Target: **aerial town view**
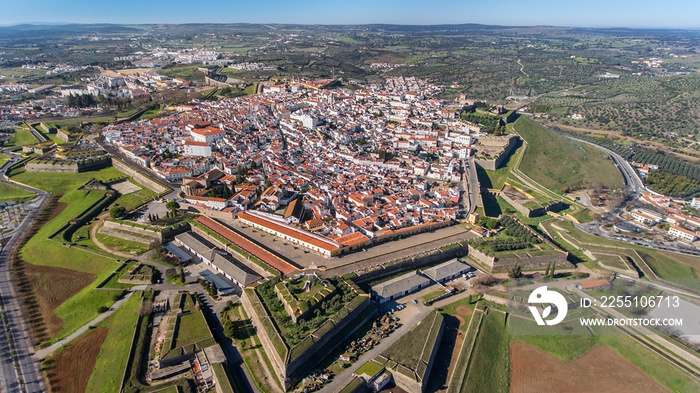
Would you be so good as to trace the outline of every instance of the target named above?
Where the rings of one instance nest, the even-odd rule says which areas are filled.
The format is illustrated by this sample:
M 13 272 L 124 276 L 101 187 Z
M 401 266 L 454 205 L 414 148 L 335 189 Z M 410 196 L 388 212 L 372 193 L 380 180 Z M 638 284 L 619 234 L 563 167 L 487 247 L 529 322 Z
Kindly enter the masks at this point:
M 455 1 L 259 2 L 56 2 L 30 0 L 4 5 L 0 17 L 0 336 L 0 392 L 231 393 L 457 393 L 700 392 L 700 46 L 699 3 L 673 0 L 668 5 L 628 1 L 554 4 L 543 0 L 476 4 Z

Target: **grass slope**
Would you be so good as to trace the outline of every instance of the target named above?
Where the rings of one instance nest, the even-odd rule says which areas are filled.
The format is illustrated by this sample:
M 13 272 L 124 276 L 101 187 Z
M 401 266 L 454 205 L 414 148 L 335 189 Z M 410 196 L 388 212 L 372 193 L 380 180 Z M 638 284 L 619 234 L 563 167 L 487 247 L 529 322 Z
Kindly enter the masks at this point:
M 93 178 L 104 181 L 123 176 L 121 172 L 111 167 L 98 171 L 75 174 L 35 173 L 22 173 L 12 178 L 20 182 L 46 190 L 55 194 L 64 194 L 60 201 L 66 204 L 66 208 L 57 216 L 42 227 L 38 232 L 21 250 L 21 258 L 32 265 L 59 267 L 95 275 L 95 280 L 81 290 L 76 295 L 56 307 L 54 314 L 63 321 L 63 325 L 56 337 L 63 337 L 98 316 L 97 309 L 101 306 L 108 306 L 112 304 L 114 291 L 94 291 L 95 286 L 106 279 L 117 266 L 112 258 L 103 256 L 78 247 L 67 247 L 56 241 L 48 239 L 48 237 L 78 215 L 102 196 L 103 191 L 93 191 L 77 190 L 78 187 Z
M 577 188 L 591 183 L 598 182 L 609 185 L 622 185 L 622 178 L 614 164 L 604 152 L 592 146 L 574 141 L 541 126 L 531 119 L 525 116 L 521 116 L 514 124 L 514 129 L 527 143 L 527 149 L 520 165 L 520 170 L 528 176 L 545 187 L 558 193 L 565 187 Z
M 86 392 L 113 392 L 119 389 L 129 353 L 131 342 L 138 317 L 138 311 L 141 303 L 140 292 L 136 292 L 121 308 L 98 326 L 108 328 L 108 334 L 100 349 L 93 371 L 88 382 Z
M 0 202 L 21 201 L 34 199 L 35 193 L 4 183 L 0 183 Z
M 488 314 L 484 317 L 474 349 L 466 377 L 461 388 L 461 392 L 507 392 L 509 384 L 509 341 L 505 323 L 505 314 L 494 310 L 488 310 Z
M 96 275 L 96 279 L 73 297 L 62 303 L 54 310 L 54 314 L 63 321 L 63 326 L 58 333 L 58 337 L 63 337 L 89 321 L 98 315 L 97 309 L 103 305 L 107 306 L 113 303 L 111 297 L 114 293 L 110 291 L 93 291 L 94 287 L 108 276 L 117 266 L 111 259 L 74 248 L 63 247 L 59 242 L 48 239 L 49 236 L 70 220 L 76 216 L 101 197 L 102 192 L 92 191 L 81 191 L 77 190 L 66 194 L 59 200 L 67 204 L 66 208 L 55 218 L 42 227 L 27 243 L 22 249 L 20 254 L 23 260 L 33 265 L 58 267 Z

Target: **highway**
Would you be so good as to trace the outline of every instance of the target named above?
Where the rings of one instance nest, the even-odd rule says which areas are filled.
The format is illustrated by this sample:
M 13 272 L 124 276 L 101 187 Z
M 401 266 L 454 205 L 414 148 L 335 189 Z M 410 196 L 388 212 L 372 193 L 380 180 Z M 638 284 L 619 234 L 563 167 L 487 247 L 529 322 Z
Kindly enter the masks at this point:
M 624 158 L 617 153 L 611 150 L 591 142 L 571 137 L 570 138 L 579 142 L 588 144 L 602 150 L 610 156 L 615 164 L 620 170 L 621 173 L 628 188 L 633 195 L 635 197 L 644 192 L 649 192 L 635 170 Z
M 637 237 L 633 237 L 622 234 L 612 234 L 601 229 L 604 221 L 612 221 L 620 218 L 619 215 L 623 212 L 627 201 L 634 200 L 638 198 L 640 194 L 647 192 L 655 193 L 652 191 L 648 190 L 635 170 L 622 156 L 611 150 L 591 142 L 571 137 L 570 138 L 580 142 L 588 144 L 600 149 L 609 155 L 622 174 L 625 183 L 630 193 L 627 199 L 604 216 L 602 221 L 588 224 L 575 224 L 578 228 L 584 231 L 595 235 L 628 243 L 660 250 L 695 256 L 700 256 L 700 249 L 678 242 L 670 243 L 666 243 L 658 241 L 652 241 Z
M 28 210 L 28 214 L 20 224 L 12 233 L 12 237 L 0 253 L 0 294 L 7 315 L 6 324 L 2 329 L 4 334 L 8 334 L 8 328 L 14 343 L 19 368 L 15 370 L 10 351 L 6 349 L 7 344 L 3 338 L 3 344 L 0 348 L 0 391 L 5 392 L 23 391 L 19 380 L 24 379 L 25 392 L 43 392 L 47 391 L 43 376 L 40 370 L 40 365 L 33 359 L 34 345 L 20 304 L 20 300 L 13 282 L 10 267 L 10 258 L 13 250 L 18 244 L 22 236 L 29 228 L 48 201 L 50 195 L 43 191 L 20 185 L 12 184 L 18 187 L 37 193 L 38 197 L 29 203 L 25 203 L 24 207 Z M 4 175 L 4 171 L 18 160 L 19 156 L 5 150 L 5 154 L 11 154 L 11 158 L 2 169 L 3 175 L 0 179 L 3 183 L 10 183 Z

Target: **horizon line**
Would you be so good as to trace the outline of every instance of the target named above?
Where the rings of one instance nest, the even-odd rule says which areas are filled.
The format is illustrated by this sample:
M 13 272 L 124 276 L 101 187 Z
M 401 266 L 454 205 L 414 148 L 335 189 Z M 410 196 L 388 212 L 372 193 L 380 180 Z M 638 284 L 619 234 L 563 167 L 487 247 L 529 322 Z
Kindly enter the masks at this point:
M 658 26 L 648 27 L 618 26 L 587 26 L 585 25 L 575 26 L 539 24 L 527 25 L 509 25 L 489 24 L 473 22 L 453 23 L 440 23 L 420 24 L 412 23 L 408 24 L 379 22 L 371 23 L 300 23 L 278 22 L 140 22 L 136 23 L 126 22 L 48 22 L 34 21 L 32 22 L 22 22 L 7 24 L 0 23 L 0 27 L 14 27 L 26 25 L 35 26 L 55 26 L 78 25 L 112 25 L 116 26 L 133 25 L 137 26 L 152 25 L 261 25 L 259 26 L 272 25 L 309 26 L 375 26 L 379 25 L 394 26 L 419 27 L 456 26 L 473 25 L 489 27 L 512 28 L 534 28 L 538 27 L 555 28 L 561 28 L 612 29 L 645 30 L 687 30 L 696 31 L 700 30 L 700 26 L 696 27 L 662 27 Z

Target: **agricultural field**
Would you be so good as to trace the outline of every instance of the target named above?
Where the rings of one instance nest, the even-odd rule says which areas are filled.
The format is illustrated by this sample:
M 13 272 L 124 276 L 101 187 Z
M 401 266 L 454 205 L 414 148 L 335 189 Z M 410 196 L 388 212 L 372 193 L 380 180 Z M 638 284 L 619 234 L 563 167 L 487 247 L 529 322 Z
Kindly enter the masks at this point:
M 89 331 L 52 356 L 45 360 L 44 363 L 48 368 L 46 373 L 49 385 L 52 391 L 86 392 L 88 381 L 95 365 L 98 353 L 106 338 L 108 333 L 108 328 L 101 327 Z
M 98 307 L 111 305 L 113 292 L 107 291 L 93 291 L 94 286 L 106 278 L 117 266 L 110 259 L 75 248 L 63 247 L 59 241 L 48 239 L 51 235 L 101 197 L 99 192 L 74 191 L 65 195 L 59 200 L 67 205 L 57 216 L 43 226 L 26 244 L 20 251 L 20 258 L 28 264 L 40 267 L 60 269 L 62 280 L 52 280 L 49 275 L 56 271 L 38 271 L 31 286 L 35 289 L 40 304 L 52 310 L 57 319 L 51 318 L 56 324 L 49 323 L 48 328 L 49 336 L 65 336 L 98 315 Z M 45 292 L 48 297 L 43 296 Z
M 551 392 L 558 391 L 569 392 L 580 391 L 591 392 L 600 391 L 600 381 L 608 382 L 606 386 L 616 386 L 620 382 L 624 382 L 620 387 L 635 386 L 635 391 L 656 392 L 663 391 L 686 392 L 700 390 L 700 382 L 629 336 L 608 332 L 603 334 L 558 336 L 554 335 L 530 336 L 511 336 L 511 387 L 514 392 L 527 392 L 536 391 Z M 585 373 L 574 375 L 565 372 L 561 375 L 567 377 L 563 379 L 551 371 L 535 373 L 531 372 L 534 363 L 550 365 L 550 370 L 562 369 L 584 371 Z M 615 381 L 608 381 L 606 376 L 614 376 Z M 560 386 L 561 390 L 555 390 L 553 386 Z M 623 388 L 610 388 L 616 392 Z M 592 374 L 600 378 L 589 378 Z M 634 376 L 634 380 L 628 380 L 629 376 Z M 606 366 L 602 369 L 598 369 L 602 365 Z M 573 380 L 577 384 L 570 384 Z
M 645 392 L 652 393 L 664 391 L 663 387 L 613 350 L 606 347 L 597 347 L 589 351 L 575 360 L 568 362 L 564 361 L 521 342 L 511 344 L 511 392 L 518 393 L 540 392 L 544 393 L 553 392 L 588 392 L 632 390 L 636 392 Z
M 461 391 L 542 392 L 573 392 L 626 391 L 632 385 L 635 391 L 648 392 L 672 391 L 677 392 L 697 391 L 700 387 L 700 382 L 628 335 L 599 331 L 593 334 L 561 335 L 508 335 L 504 313 L 489 309 L 484 316 L 478 331 L 475 344 Z
M 608 185 L 622 185 L 622 178 L 614 164 L 605 153 L 595 147 L 577 142 L 542 127 L 526 116 L 520 116 L 513 126 L 514 131 L 520 135 L 527 143 L 525 153 L 519 168 L 522 172 L 535 181 L 548 189 L 559 193 L 584 187 L 589 184 L 597 182 Z
M 135 326 L 138 318 L 138 313 L 141 303 L 141 292 L 136 292 L 121 308 L 99 325 L 98 329 L 106 329 L 108 333 L 103 343 L 98 347 L 99 351 L 96 355 L 96 359 L 87 386 L 87 392 L 113 392 L 119 389 L 128 358 Z
M 681 141 L 670 137 L 670 132 L 675 132 L 680 136 L 698 133 L 695 126 L 700 119 L 697 114 L 699 109 L 698 102 L 700 82 L 700 76 L 693 74 L 684 76 L 649 77 L 645 76 L 628 76 L 617 79 L 606 79 L 594 84 L 561 93 L 548 94 L 538 98 L 535 104 L 542 108 L 565 108 L 566 114 L 579 113 L 586 118 L 582 120 L 567 119 L 562 116 L 555 116 L 554 122 L 614 132 L 619 135 L 632 137 L 638 140 L 664 140 L 671 147 L 684 147 Z

